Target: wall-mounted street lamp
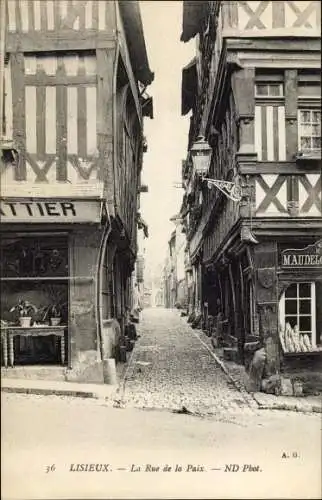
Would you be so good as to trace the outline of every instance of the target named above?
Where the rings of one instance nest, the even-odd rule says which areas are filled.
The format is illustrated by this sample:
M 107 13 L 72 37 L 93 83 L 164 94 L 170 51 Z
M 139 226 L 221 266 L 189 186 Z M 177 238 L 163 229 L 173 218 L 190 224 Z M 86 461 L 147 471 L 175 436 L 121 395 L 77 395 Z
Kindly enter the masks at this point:
M 193 144 L 190 150 L 191 155 L 193 164 L 194 170 L 196 174 L 203 177 L 208 174 L 211 160 L 212 149 L 204 137 L 200 135 L 197 139 Z
M 241 201 L 241 188 L 234 183 L 227 181 L 213 179 L 206 177 L 209 172 L 209 170 L 211 159 L 212 149 L 208 143 L 203 136 L 198 136 L 196 141 L 193 144 L 190 150 L 191 155 L 195 173 L 202 178 L 202 181 L 206 181 L 209 189 L 213 186 L 217 187 L 221 191 L 230 199 L 237 202 Z

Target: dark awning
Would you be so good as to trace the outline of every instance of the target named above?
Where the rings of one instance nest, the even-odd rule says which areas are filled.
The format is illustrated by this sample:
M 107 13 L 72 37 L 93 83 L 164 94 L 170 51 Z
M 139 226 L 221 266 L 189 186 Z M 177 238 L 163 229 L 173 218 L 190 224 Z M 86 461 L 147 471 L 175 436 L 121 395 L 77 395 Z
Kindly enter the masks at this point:
M 199 31 L 201 27 L 202 22 L 206 14 L 208 2 L 201 0 L 197 1 L 183 0 L 183 21 L 182 32 L 180 40 L 184 42 L 188 41 L 196 35 Z
M 196 61 L 195 57 L 188 65 L 183 68 L 182 73 L 182 90 L 181 113 L 183 115 L 185 115 L 193 108 L 197 94 L 197 78 Z
M 135 0 L 126 0 L 118 2 L 124 26 L 131 61 L 134 74 L 138 81 L 139 81 L 146 85 L 151 84 L 154 79 L 154 73 L 150 70 L 147 55 L 145 42 L 142 22 L 139 5 L 139 2 Z

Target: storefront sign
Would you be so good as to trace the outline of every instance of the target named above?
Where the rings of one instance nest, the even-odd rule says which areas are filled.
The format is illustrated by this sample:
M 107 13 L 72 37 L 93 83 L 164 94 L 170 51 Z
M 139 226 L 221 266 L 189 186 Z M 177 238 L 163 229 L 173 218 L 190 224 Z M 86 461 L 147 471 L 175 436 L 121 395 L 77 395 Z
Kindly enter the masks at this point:
M 101 218 L 102 204 L 102 200 L 79 200 L 59 201 L 51 199 L 47 201 L 24 201 L 0 200 L 0 219 L 1 223 L 81 223 L 100 222 Z
M 322 267 L 322 240 L 319 241 L 302 249 L 287 249 L 282 252 L 282 261 L 281 263 L 283 267 L 294 268 L 304 267 L 305 268 L 313 268 Z

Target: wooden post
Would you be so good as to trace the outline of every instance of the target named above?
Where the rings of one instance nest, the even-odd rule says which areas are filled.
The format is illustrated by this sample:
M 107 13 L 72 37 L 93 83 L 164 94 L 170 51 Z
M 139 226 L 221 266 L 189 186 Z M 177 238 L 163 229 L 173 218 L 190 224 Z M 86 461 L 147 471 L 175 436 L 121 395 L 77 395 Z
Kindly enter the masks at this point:
M 117 182 L 114 175 L 113 166 L 114 161 L 113 156 L 114 152 L 113 147 L 113 84 L 115 57 L 115 49 L 96 49 L 97 65 L 97 125 L 98 143 L 99 157 L 98 178 L 104 181 L 107 189 L 107 198 L 110 208 L 110 213 L 114 208 L 114 182 Z
M 254 126 L 255 104 L 255 68 L 245 68 L 235 72 L 232 76 L 232 86 L 236 107 L 237 114 L 239 118 L 240 134 L 240 148 L 238 153 L 254 153 Z
M 298 134 L 297 111 L 297 70 L 285 70 L 285 111 L 286 125 L 285 123 L 286 131 L 285 130 L 286 138 L 286 161 L 294 161 L 294 155 L 298 148 Z
M 0 5 L 0 121 L 0 140 L 3 134 L 3 126 L 2 121 L 4 113 L 3 114 L 4 108 L 4 80 L 5 56 L 6 52 L 5 47 L 6 23 L 6 7 L 7 1 L 2 1 Z

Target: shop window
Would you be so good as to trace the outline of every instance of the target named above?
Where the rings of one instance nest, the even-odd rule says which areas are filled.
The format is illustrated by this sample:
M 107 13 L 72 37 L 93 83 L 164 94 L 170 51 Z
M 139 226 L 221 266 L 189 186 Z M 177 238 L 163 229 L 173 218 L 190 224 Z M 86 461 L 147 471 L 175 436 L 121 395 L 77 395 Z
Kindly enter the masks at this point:
M 314 350 L 320 341 L 321 329 L 317 316 L 317 298 L 321 293 L 321 285 L 314 282 L 304 282 L 302 283 L 293 283 L 287 287 L 280 300 L 279 318 L 280 322 L 280 332 L 283 343 L 283 347 L 286 352 L 297 352 Z
M 68 317 L 68 280 L 69 276 L 68 257 L 68 241 L 66 235 L 26 235 L 21 236 L 14 234 L 10 236 L 2 236 L 0 240 L 1 322 L 3 327 L 13 328 L 17 327 L 31 329 L 35 332 L 37 327 L 42 327 L 43 333 L 38 335 L 27 336 L 27 331 L 14 337 L 15 364 L 61 364 L 67 362 L 68 337 L 67 333 Z M 15 307 L 23 302 L 32 305 L 29 315 L 31 319 L 26 323 L 20 320 L 21 308 Z M 63 357 L 58 335 L 52 334 L 44 335 L 47 327 L 64 332 L 64 355 Z
M 299 117 L 298 121 L 299 125 L 299 151 L 306 153 L 319 150 L 321 149 L 321 111 L 317 109 L 311 109 L 308 108 L 304 109 L 299 109 Z

